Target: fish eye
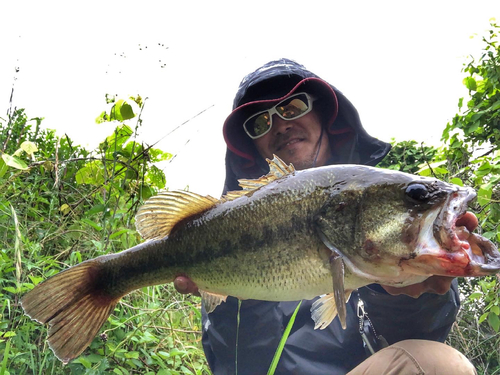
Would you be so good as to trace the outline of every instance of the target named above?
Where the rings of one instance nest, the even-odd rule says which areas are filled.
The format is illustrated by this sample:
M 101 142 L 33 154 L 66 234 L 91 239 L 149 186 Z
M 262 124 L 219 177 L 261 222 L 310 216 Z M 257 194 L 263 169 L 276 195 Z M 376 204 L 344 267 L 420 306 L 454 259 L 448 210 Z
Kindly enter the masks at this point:
M 427 202 L 431 195 L 427 187 L 426 186 L 422 184 L 417 183 L 408 186 L 405 191 L 406 196 L 410 198 L 413 201 L 417 203 L 423 203 Z

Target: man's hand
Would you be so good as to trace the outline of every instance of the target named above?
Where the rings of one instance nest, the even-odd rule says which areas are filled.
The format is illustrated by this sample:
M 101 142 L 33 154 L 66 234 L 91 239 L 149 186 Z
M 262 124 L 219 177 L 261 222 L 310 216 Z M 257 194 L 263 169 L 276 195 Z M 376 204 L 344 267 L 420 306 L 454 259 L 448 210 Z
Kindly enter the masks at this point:
M 192 280 L 185 276 L 179 276 L 175 278 L 174 282 L 174 286 L 179 293 L 186 294 L 192 294 L 197 296 L 201 296 L 196 285 Z
M 446 293 L 450 289 L 452 280 L 455 278 L 443 276 L 432 276 L 427 279 L 421 283 L 416 284 L 405 287 L 400 288 L 391 286 L 381 285 L 389 294 L 393 295 L 397 295 L 404 294 L 414 298 L 417 298 L 424 293 L 433 293 L 442 295 Z

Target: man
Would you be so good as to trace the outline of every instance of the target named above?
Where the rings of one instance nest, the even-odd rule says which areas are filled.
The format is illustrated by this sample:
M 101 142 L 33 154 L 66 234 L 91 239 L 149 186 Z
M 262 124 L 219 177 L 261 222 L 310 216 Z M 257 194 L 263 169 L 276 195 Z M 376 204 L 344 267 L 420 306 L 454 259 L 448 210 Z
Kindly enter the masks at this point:
M 451 374 L 474 373 L 472 365 L 457 351 L 439 342 L 444 342 L 459 309 L 459 298 L 456 283 L 445 277 L 431 277 L 422 283 L 402 288 L 374 285 L 362 288 L 351 297 L 347 305 L 347 329 L 343 330 L 337 317 L 325 330 L 315 330 L 310 311 L 312 301 L 303 301 L 297 315 L 276 371 L 280 374 L 345 374 L 360 364 L 352 373 L 425 373 L 447 373 Z M 243 178 L 257 178 L 268 172 L 267 158 L 272 159 L 273 154 L 301 169 L 331 164 L 348 163 L 375 165 L 390 151 L 390 145 L 369 136 L 362 126 L 356 109 L 340 91 L 293 61 L 282 59 L 266 64 L 243 79 L 234 101 L 233 111 L 225 121 L 223 132 L 227 146 L 225 192 L 239 189 L 237 180 Z M 278 344 L 298 302 L 271 302 L 248 300 L 239 302 L 234 298 L 230 298 L 209 314 L 203 313 L 203 344 L 210 367 L 215 374 L 266 374 Z M 369 358 L 359 331 L 358 304 L 360 298 L 370 318 L 367 331 L 372 340 L 375 336 L 372 327 L 391 344 L 397 344 L 377 353 Z M 196 293 L 196 287 L 188 278 L 180 277 L 175 280 L 176 289 L 184 293 Z M 407 339 L 434 340 L 430 341 L 402 341 Z

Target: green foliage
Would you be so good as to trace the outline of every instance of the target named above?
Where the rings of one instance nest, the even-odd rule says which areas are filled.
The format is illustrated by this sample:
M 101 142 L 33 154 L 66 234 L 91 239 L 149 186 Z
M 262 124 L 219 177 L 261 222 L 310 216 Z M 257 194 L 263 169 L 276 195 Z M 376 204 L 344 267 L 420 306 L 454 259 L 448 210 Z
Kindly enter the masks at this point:
M 144 288 L 129 295 L 122 300 L 104 327 L 102 333 L 79 358 L 64 366 L 54 356 L 46 344 L 47 328 L 31 320 L 24 315 L 19 303 L 20 297 L 43 280 L 68 267 L 99 255 L 123 250 L 139 243 L 140 239 L 133 226 L 133 217 L 137 207 L 143 200 L 165 187 L 165 175 L 153 163 L 172 157 L 168 153 L 146 146 L 135 141 L 141 123 L 140 116 L 143 103 L 140 97 L 131 103 L 139 108 L 139 115 L 127 108 L 128 103 L 119 100 L 107 117 L 109 121 L 114 121 L 114 130 L 92 153 L 75 144 L 67 137 L 58 138 L 53 131 L 40 129 L 41 119 L 28 119 L 24 110 L 14 110 L 6 120 L 0 119 L 0 191 L 0 346 L 0 374 L 105 374 L 202 374 L 209 373 L 199 340 L 201 320 L 198 297 L 179 297 L 171 285 Z M 134 118 L 135 128 L 123 121 Z
M 434 148 L 419 146 L 413 140 L 393 144 L 393 149 L 381 166 L 438 178 L 455 184 L 472 186 L 478 193 L 477 200 L 471 208 L 478 218 L 482 235 L 499 245 L 500 239 L 500 49 L 498 39 L 498 25 L 493 22 L 488 37 L 483 39 L 486 46 L 483 54 L 477 62 L 473 57 L 463 70 L 470 75 L 463 82 L 471 97 L 459 99 L 459 111 L 462 111 L 464 100 L 468 100 L 465 110 L 456 115 L 443 131 L 442 139 L 445 143 L 442 147 Z M 450 335 L 449 342 L 471 359 L 480 373 L 500 373 L 500 283 L 499 275 L 490 277 L 470 279 L 459 279 L 459 286 L 464 298 L 458 321 Z
M 463 112 L 456 115 L 451 123 L 447 125 L 443 133 L 443 140 L 448 140 L 452 137 L 450 133 L 454 130 L 459 129 L 463 132 L 465 142 L 472 145 L 480 145 L 486 143 L 498 144 L 500 140 L 500 117 L 499 113 L 500 105 L 500 56 L 499 52 L 500 48 L 498 37 L 499 26 L 493 22 L 487 37 L 482 37 L 485 47 L 482 55 L 477 61 L 473 58 L 464 68 L 464 72 L 470 74 L 462 80 L 464 84 L 469 91 L 470 97 L 466 103 L 466 107 Z M 459 99 L 459 109 L 462 110 L 464 102 L 464 98 Z
M 397 143 L 393 140 L 392 141 L 393 147 L 389 153 L 379 165 L 381 167 L 408 173 L 417 173 L 421 168 L 421 164 L 431 160 L 434 158 L 438 150 L 436 148 L 423 145 L 424 144 L 419 145 L 416 141 L 412 140 L 408 141 L 404 141 Z

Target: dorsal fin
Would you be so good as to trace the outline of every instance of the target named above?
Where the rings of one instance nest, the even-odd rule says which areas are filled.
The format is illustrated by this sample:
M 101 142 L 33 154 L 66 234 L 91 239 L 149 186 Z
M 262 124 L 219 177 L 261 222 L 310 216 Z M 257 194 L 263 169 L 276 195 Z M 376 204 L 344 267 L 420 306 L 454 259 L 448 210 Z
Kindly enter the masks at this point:
M 263 186 L 268 184 L 273 181 L 295 172 L 293 164 L 288 165 L 281 159 L 278 156 L 274 155 L 272 160 L 266 158 L 267 163 L 268 162 L 270 170 L 268 174 L 261 177 L 257 179 L 238 179 L 239 185 L 244 190 L 235 191 L 231 191 L 224 195 L 223 199 L 228 200 L 233 200 L 242 196 L 247 195 L 251 195 L 255 191 Z
M 163 238 L 168 235 L 176 223 L 193 215 L 201 213 L 212 207 L 220 201 L 210 196 L 202 196 L 191 192 L 183 191 L 162 191 L 157 195 L 150 198 L 139 209 L 135 217 L 137 230 L 143 239 L 147 240 Z

